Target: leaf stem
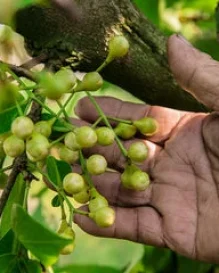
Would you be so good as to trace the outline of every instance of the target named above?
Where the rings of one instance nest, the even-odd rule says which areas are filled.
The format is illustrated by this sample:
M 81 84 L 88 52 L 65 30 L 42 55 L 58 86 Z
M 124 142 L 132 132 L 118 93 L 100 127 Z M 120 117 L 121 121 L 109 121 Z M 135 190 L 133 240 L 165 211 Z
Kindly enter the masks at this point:
M 92 103 L 96 109 L 100 117 L 102 117 L 103 120 L 107 127 L 108 127 L 113 130 L 113 129 L 106 116 L 103 111 L 98 104 L 92 95 L 87 91 L 86 92 L 86 93 Z M 127 151 L 120 140 L 116 134 L 115 135 L 115 139 L 117 143 L 117 144 L 125 158 L 127 158 Z
M 86 165 L 86 161 L 83 155 L 82 150 L 79 151 L 79 156 L 80 162 L 82 169 L 83 173 L 85 176 L 86 180 L 88 183 L 90 188 L 94 188 L 94 185 L 89 173 L 88 172 Z
M 132 121 L 118 118 L 110 116 L 107 116 L 107 119 L 114 121 L 128 124 L 132 125 Z

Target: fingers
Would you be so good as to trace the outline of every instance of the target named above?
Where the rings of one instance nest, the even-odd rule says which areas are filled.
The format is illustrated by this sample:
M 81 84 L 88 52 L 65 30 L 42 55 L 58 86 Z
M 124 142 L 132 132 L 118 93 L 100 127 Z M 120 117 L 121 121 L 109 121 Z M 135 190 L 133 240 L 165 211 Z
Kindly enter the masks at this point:
M 159 126 L 159 130 L 154 136 L 149 138 L 152 141 L 157 143 L 166 140 L 170 136 L 171 132 L 181 119 L 187 112 L 184 112 L 166 108 L 155 106 L 125 102 L 114 98 L 104 97 L 96 97 L 95 99 L 102 109 L 107 116 L 112 116 L 117 118 L 131 120 L 133 121 L 148 116 L 155 118 L 158 122 Z M 82 119 L 88 122 L 92 123 L 96 121 L 99 116 L 96 110 L 88 98 L 82 98 L 78 103 L 76 110 L 76 114 Z
M 168 56 L 170 67 L 176 79 L 181 86 L 183 88 L 189 92 L 201 102 L 211 109 L 219 110 L 219 76 L 218 78 L 219 70 L 219 63 L 211 58 L 208 54 L 203 53 L 196 49 L 179 35 L 172 35 L 168 41 Z
M 136 206 L 141 206 L 149 204 L 151 198 L 152 188 L 152 184 L 144 191 L 137 191 L 131 190 L 124 188 L 122 184 L 121 183 L 121 174 L 117 172 L 106 172 L 104 174 L 92 177 L 92 181 L 94 182 L 95 187 L 103 196 L 107 198 L 107 199 L 111 205 L 130 207 Z
M 96 145 L 92 148 L 84 150 L 84 151 L 87 156 L 98 153 L 99 154 L 103 155 L 106 159 L 108 163 L 108 166 L 115 169 L 119 171 L 124 170 L 124 166 L 125 167 L 127 162 L 116 142 L 115 141 L 112 145 L 108 146 L 104 146 Z M 148 155 L 146 160 L 140 166 L 140 168 L 144 171 L 150 172 L 154 165 L 154 163 L 158 154 L 160 153 L 161 149 L 159 146 L 149 141 L 142 140 L 136 139 L 132 139 L 134 140 L 130 140 L 123 142 L 124 146 L 127 149 L 133 142 L 140 141 L 144 141 L 148 148 Z
M 80 215 L 76 215 L 74 220 L 83 230 L 91 234 L 98 236 L 125 239 L 146 244 L 160 247 L 164 247 L 163 235 L 162 226 L 162 221 L 161 217 L 157 212 L 157 211 L 150 207 L 126 208 L 115 207 L 116 215 L 116 219 L 114 225 L 108 228 L 100 228 L 89 218 L 85 216 Z

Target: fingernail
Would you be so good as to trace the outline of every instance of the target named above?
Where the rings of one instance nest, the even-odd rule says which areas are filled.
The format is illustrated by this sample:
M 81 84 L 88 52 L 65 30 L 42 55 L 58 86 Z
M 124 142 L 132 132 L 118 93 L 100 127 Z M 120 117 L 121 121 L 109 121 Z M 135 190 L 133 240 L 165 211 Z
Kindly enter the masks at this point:
M 187 40 L 186 39 L 185 37 L 179 34 L 177 34 L 177 38 L 181 40 L 183 42 L 189 46 L 193 47 L 191 43 Z

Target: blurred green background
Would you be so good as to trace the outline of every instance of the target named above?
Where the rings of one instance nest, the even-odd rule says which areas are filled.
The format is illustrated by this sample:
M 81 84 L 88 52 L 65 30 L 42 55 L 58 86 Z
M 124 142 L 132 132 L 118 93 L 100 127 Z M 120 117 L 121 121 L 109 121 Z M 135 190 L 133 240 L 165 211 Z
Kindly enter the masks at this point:
M 215 273 L 219 272 L 219 268 L 214 265 L 197 262 L 179 256 L 169 250 L 159 249 L 122 240 L 98 238 L 86 234 L 77 227 L 75 227 L 77 236 L 76 241 L 76 248 L 72 255 L 60 259 L 56 266 L 55 272 L 64 273 L 78 272 L 99 273 L 156 273 Z M 168 35 L 172 33 L 180 33 L 186 37 L 191 43 L 200 49 L 208 53 L 214 58 L 219 60 L 219 45 L 217 40 L 215 12 L 217 1 L 213 0 L 133 0 L 136 4 L 148 18 L 162 31 Z M 33 196 L 31 205 L 34 216 L 42 223 L 54 229 L 58 228 L 59 220 L 59 212 L 56 208 L 51 208 L 50 203 L 54 195 L 51 191 L 43 191 L 44 185 L 34 181 L 32 191 Z M 18 36 L 13 34 L 11 39 L 5 38 L 9 33 L 1 33 L 0 27 L 0 56 L 4 56 L 4 60 L 16 63 L 20 63 L 28 58 L 22 47 L 17 45 L 21 43 Z M 126 100 L 135 101 L 139 101 L 123 90 L 106 82 L 103 89 L 98 95 L 109 95 L 113 96 L 119 93 L 119 97 Z M 10 3 L 16 1 L 0 0 L 0 17 L 4 15 L 10 17 L 5 12 L 8 4 L 9 11 Z M 18 1 L 21 5 L 30 3 L 35 1 L 26 0 Z M 70 111 L 78 98 L 75 98 L 69 107 Z M 39 202 L 39 197 L 43 201 Z

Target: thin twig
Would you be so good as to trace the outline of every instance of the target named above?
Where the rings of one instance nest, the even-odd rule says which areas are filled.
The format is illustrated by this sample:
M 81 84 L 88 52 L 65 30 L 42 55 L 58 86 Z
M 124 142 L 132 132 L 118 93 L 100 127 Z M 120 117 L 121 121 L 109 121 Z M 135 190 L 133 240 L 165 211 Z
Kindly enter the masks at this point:
M 20 77 L 24 77 L 30 79 L 30 80 L 36 82 L 34 81 L 38 81 L 37 80 L 33 73 L 27 69 L 24 68 L 20 66 L 18 66 L 11 64 L 5 63 L 1 61 L 0 60 L 0 65 L 5 65 L 9 67 L 16 75 Z

